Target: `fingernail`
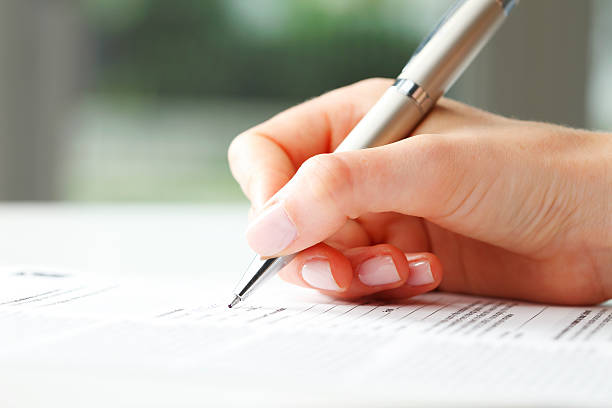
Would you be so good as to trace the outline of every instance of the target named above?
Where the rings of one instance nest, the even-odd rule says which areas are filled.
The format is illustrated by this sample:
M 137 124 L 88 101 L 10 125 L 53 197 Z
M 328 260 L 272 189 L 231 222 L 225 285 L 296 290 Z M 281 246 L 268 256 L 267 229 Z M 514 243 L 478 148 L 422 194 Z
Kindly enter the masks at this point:
M 246 233 L 247 240 L 254 251 L 263 256 L 271 256 L 280 252 L 292 243 L 295 239 L 297 235 L 297 229 L 286 213 L 281 203 L 277 203 L 259 215 L 249 226 Z
M 413 261 L 409 260 L 409 269 L 410 273 L 406 283 L 412 286 L 418 286 L 430 284 L 434 282 L 434 279 L 429 262 L 425 260 Z
M 371 286 L 376 286 L 388 284 L 396 282 L 400 280 L 399 274 L 391 256 L 384 256 L 380 257 L 375 257 L 367 260 L 358 267 L 358 276 L 360 281 L 366 285 Z
M 302 266 L 301 272 L 303 280 L 311 286 L 319 289 L 339 291 L 341 288 L 336 282 L 332 274 L 330 265 L 328 261 L 320 259 L 308 261 Z

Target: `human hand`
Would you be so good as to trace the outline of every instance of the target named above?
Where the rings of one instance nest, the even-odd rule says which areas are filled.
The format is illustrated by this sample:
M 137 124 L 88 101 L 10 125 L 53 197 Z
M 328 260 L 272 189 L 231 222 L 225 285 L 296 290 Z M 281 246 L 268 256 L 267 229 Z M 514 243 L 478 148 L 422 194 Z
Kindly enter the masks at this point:
M 285 280 L 303 286 L 315 288 L 328 295 L 348 299 L 371 295 L 387 299 L 407 298 L 433 289 L 565 304 L 597 303 L 612 297 L 612 135 L 564 128 L 559 126 L 507 119 L 443 98 L 410 138 L 382 147 L 330 154 L 392 82 L 373 78 L 331 92 L 287 110 L 238 136 L 229 147 L 231 171 L 252 203 L 247 239 L 251 247 L 262 256 L 276 256 L 302 251 L 280 274 Z

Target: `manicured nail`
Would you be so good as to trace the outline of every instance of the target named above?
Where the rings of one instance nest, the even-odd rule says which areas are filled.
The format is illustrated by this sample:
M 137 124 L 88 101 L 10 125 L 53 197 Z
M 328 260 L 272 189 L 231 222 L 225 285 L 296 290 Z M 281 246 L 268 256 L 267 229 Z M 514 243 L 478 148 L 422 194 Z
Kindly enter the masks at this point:
M 408 259 L 409 263 L 409 269 L 410 273 L 406 283 L 412 286 L 418 286 L 430 284 L 434 282 L 434 279 L 429 262 L 425 260 L 416 261 Z
M 358 276 L 360 281 L 366 285 L 371 286 L 376 286 L 388 284 L 396 282 L 400 280 L 399 274 L 391 256 L 384 256 L 380 257 L 375 257 L 367 260 L 358 267 Z
M 303 266 L 301 272 L 303 280 L 311 286 L 319 289 L 339 291 L 341 288 L 336 282 L 332 274 L 330 265 L 328 261 L 320 259 L 314 259 L 306 262 Z
M 297 236 L 297 229 L 286 213 L 281 203 L 277 203 L 260 214 L 248 227 L 246 233 L 247 240 L 254 251 L 263 256 L 270 256 L 275 255 L 287 247 L 294 241 Z

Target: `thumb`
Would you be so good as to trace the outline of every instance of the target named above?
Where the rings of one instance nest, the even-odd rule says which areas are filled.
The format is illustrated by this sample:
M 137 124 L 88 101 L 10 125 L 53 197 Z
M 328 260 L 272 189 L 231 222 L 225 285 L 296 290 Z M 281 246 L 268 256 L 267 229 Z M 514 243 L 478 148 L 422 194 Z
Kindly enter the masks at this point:
M 443 135 L 418 135 L 390 145 L 356 151 L 317 155 L 306 161 L 291 180 L 269 200 L 261 214 L 247 228 L 247 239 L 251 247 L 263 257 L 297 252 L 324 240 L 342 227 L 346 221 L 366 213 L 391 211 L 426 218 L 456 232 L 482 239 L 495 238 L 486 234 L 504 234 L 499 229 L 499 220 L 480 204 L 477 212 L 465 212 L 496 180 L 495 169 L 500 167 L 499 160 L 489 152 L 481 154 L 476 150 L 482 146 L 466 137 Z M 506 203 L 504 188 L 497 188 L 498 197 L 487 197 L 492 207 L 499 207 L 499 202 Z M 489 229 L 482 227 L 483 218 L 496 220 Z

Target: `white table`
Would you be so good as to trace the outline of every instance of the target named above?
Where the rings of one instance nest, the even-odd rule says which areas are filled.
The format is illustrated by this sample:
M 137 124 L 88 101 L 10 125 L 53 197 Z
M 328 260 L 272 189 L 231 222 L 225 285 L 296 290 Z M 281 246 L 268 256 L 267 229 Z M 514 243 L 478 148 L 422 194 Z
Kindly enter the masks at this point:
M 178 283 L 181 299 L 188 290 L 195 290 L 197 304 L 204 304 L 209 300 L 200 295 L 199 288 L 213 289 L 224 295 L 230 291 L 252 256 L 243 238 L 247 208 L 243 205 L 208 206 L 182 205 L 158 205 L 84 206 L 53 204 L 0 205 L 0 269 L 18 268 L 69 270 L 81 276 L 115 279 L 144 279 L 148 286 L 165 288 L 169 281 Z M 199 369 L 206 369 L 205 364 L 183 372 L 168 368 L 165 360 L 154 369 L 148 370 L 149 359 L 136 366 L 114 364 L 122 358 L 112 354 L 113 365 L 104 360 L 88 371 L 71 366 L 84 350 L 91 355 L 88 346 L 96 341 L 82 341 L 75 347 L 54 348 L 44 345 L 42 355 L 60 361 L 59 366 L 46 365 L 27 349 L 25 358 L 5 354 L 0 369 L 0 406 L 62 406 L 66 407 L 95 406 L 279 406 L 368 406 L 531 406 L 540 404 L 577 406 L 576 401 L 567 401 L 535 389 L 527 400 L 519 393 L 508 393 L 504 369 L 495 373 L 499 380 L 492 380 L 500 394 L 481 392 L 482 382 L 470 383 L 459 376 L 451 378 L 455 382 L 453 394 L 445 393 L 445 384 L 427 380 L 418 385 L 394 382 L 392 392 L 388 392 L 387 383 L 375 377 L 356 389 L 349 382 L 341 389 L 327 382 L 325 374 L 294 379 L 291 366 L 285 367 L 286 359 L 272 367 L 280 373 L 291 387 L 273 383 L 249 388 L 250 374 L 243 375 L 242 383 L 234 383 L 234 361 L 225 381 L 215 381 L 219 375 L 210 367 L 207 378 Z M 138 350 L 153 338 L 173 338 L 170 332 L 174 327 L 161 324 L 156 334 L 134 342 Z M 362 372 L 370 376 L 370 368 L 376 359 L 366 353 L 355 357 Z M 461 372 L 471 356 L 457 353 L 449 372 Z M 429 354 L 407 349 L 401 356 L 406 362 L 425 355 L 425 367 L 430 367 Z M 323 332 L 317 340 L 309 344 L 308 355 L 327 349 L 319 343 L 331 333 Z M 372 332 L 366 331 L 346 337 L 347 341 L 363 350 L 359 342 Z M 309 291 L 288 286 L 280 291 L 296 298 Z M 460 341 L 432 346 L 431 358 L 436 359 L 438 351 L 448 352 L 444 344 L 461 345 Z M 536 371 L 546 374 L 546 364 L 554 362 L 557 356 L 548 354 Z M 233 325 L 239 336 L 244 332 L 244 327 Z M 102 310 L 115 301 L 116 297 L 104 302 Z M 180 339 L 198 340 L 181 332 Z M 513 369 L 513 359 L 501 365 Z M 418 382 L 423 373 L 417 371 L 413 380 Z M 45 324 L 46 320 L 37 319 L 30 324 Z M 605 386 L 600 388 L 606 393 L 608 376 L 604 376 Z M 600 398 L 589 406 L 602 406 Z M 188 361 L 193 361 L 193 354 L 187 354 Z M 318 377 L 326 381 L 316 385 Z M 276 355 L 278 347 L 268 352 Z M 397 368 L 410 370 L 412 365 Z M 120 338 L 128 343 L 131 338 Z
M 247 221 L 247 206 L 237 204 L 219 205 L 85 205 L 51 204 L 2 204 L 0 208 L 0 267 L 11 267 L 17 265 L 26 265 L 62 268 L 75 271 L 84 275 L 94 274 L 107 277 L 145 276 L 151 279 L 167 278 L 170 273 L 175 280 L 186 279 L 199 281 L 222 280 L 233 284 L 250 260 L 252 254 L 245 243 L 244 232 Z

